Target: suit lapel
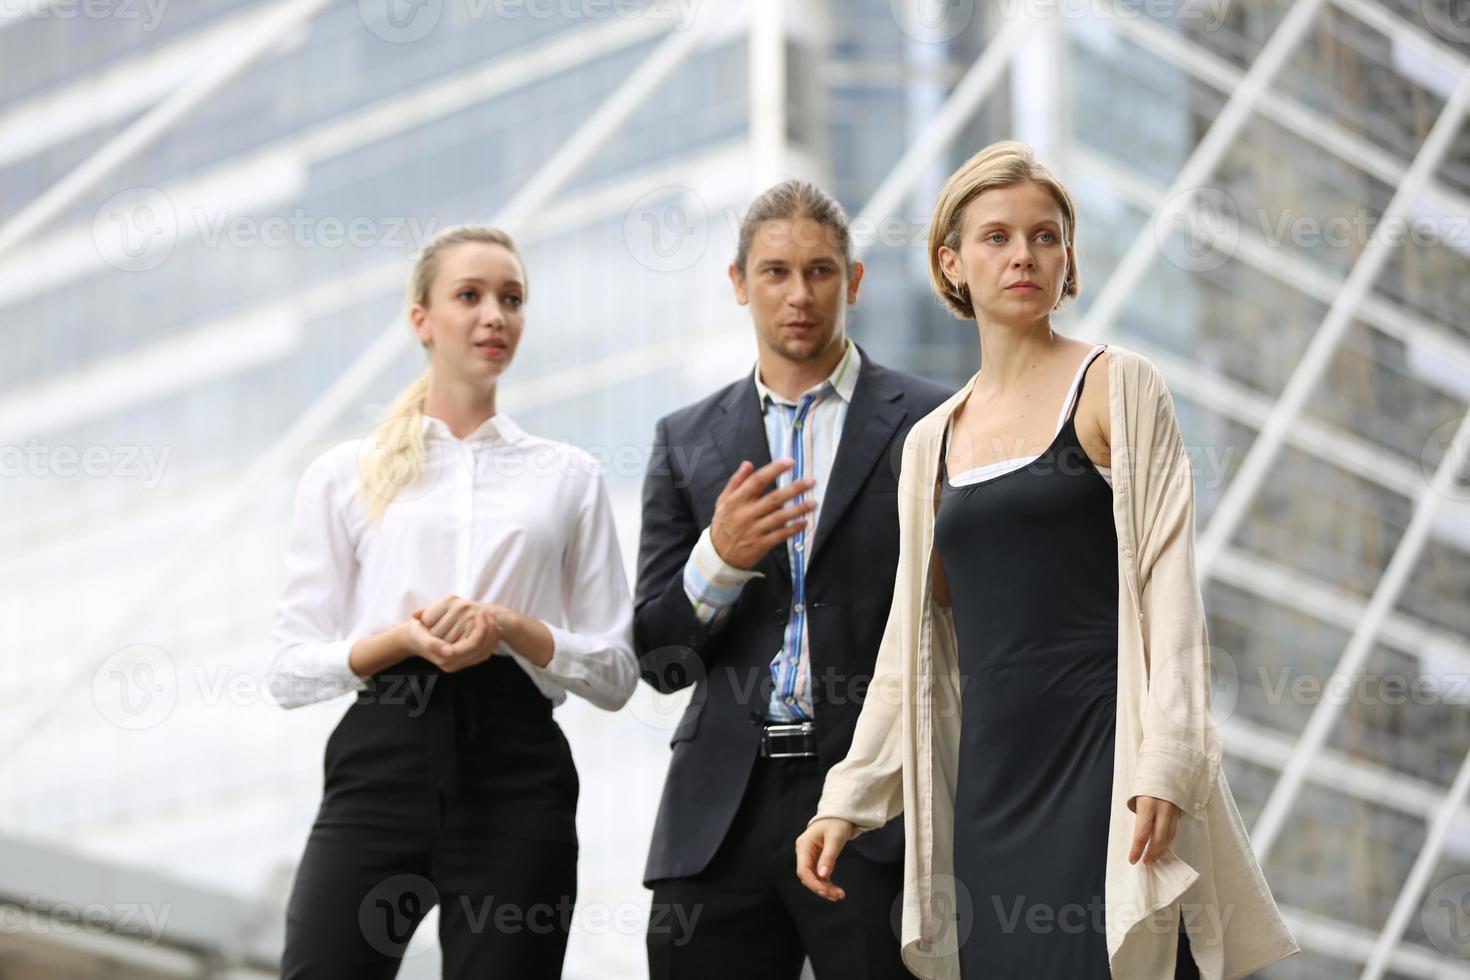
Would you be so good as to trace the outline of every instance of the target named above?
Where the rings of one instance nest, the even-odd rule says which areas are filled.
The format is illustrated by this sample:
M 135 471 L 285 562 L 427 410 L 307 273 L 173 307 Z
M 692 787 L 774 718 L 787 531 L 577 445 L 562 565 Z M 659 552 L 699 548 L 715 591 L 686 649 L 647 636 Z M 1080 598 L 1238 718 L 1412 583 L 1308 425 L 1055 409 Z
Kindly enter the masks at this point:
M 823 497 L 817 530 L 807 557 L 808 576 L 824 544 L 872 470 L 907 413 L 896 402 L 903 392 L 889 383 L 882 368 L 871 361 L 868 354 L 858 347 L 862 359 L 858 378 L 842 429 L 837 452 Z
M 725 465 L 721 486 L 744 460 L 749 460 L 757 470 L 771 462 L 770 449 L 753 376 L 736 385 L 724 403 L 724 413 L 712 426 L 713 442 Z M 756 566 L 756 570 L 767 571 L 773 566 L 789 585 L 792 578 L 787 548 L 783 545 L 771 549 Z

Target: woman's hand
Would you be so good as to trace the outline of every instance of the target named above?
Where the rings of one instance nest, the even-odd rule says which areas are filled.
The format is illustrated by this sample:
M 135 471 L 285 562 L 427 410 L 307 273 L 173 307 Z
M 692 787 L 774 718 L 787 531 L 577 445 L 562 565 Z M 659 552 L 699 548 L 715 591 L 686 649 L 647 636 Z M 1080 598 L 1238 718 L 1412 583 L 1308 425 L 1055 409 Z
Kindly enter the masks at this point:
M 812 892 L 833 902 L 845 898 L 845 890 L 831 882 L 831 876 L 840 853 L 853 834 L 855 828 L 851 822 L 840 818 L 823 818 L 812 823 L 796 840 L 796 870 L 799 880 Z
M 491 656 L 502 639 L 502 628 L 494 609 L 481 603 L 451 595 L 429 606 L 416 610 L 407 624 L 409 641 L 417 654 L 446 672 L 456 672 L 483 662 Z
M 1150 796 L 1140 795 L 1136 798 L 1136 818 L 1134 835 L 1129 857 L 1129 864 L 1137 863 L 1141 853 L 1144 864 L 1151 863 L 1166 852 L 1175 837 L 1178 819 L 1181 813 L 1180 808 L 1171 802 Z

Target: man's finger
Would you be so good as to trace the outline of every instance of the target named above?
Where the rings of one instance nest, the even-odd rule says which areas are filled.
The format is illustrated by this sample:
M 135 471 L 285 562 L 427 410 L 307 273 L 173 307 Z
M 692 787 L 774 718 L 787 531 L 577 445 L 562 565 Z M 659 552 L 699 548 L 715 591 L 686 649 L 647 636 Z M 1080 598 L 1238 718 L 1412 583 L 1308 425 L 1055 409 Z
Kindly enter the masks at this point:
M 731 495 L 751 499 L 761 494 L 763 490 L 777 479 L 781 473 L 795 465 L 795 460 L 788 458 L 784 458 L 770 462 L 754 471 Z
M 804 476 L 785 485 L 773 489 L 764 495 L 762 499 L 780 504 L 793 500 L 806 494 L 813 490 L 816 480 L 811 476 Z
M 757 534 L 768 534 L 787 526 L 788 522 L 793 523 L 809 520 L 810 515 L 816 510 L 816 501 L 807 501 L 796 504 L 792 504 L 770 512 L 760 517 L 753 523 L 752 528 Z
M 729 496 L 743 482 L 753 466 L 748 461 L 742 460 L 728 480 L 725 486 L 717 497 L 717 505 Z

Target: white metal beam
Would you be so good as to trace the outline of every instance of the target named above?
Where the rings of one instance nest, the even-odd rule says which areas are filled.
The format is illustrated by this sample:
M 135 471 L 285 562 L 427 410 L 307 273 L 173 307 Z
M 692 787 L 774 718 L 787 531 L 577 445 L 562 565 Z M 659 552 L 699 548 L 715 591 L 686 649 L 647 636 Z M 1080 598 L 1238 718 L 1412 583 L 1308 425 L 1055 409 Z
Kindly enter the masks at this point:
M 1076 331 L 1084 338 L 1104 339 L 1114 328 L 1114 323 L 1126 300 L 1136 292 L 1150 264 L 1156 259 L 1159 244 L 1155 229 L 1167 228 L 1193 204 L 1193 196 L 1204 187 L 1268 87 L 1321 8 L 1323 0 L 1299 0 L 1291 6 L 1197 146 L 1193 150 L 1171 184 L 1164 203 L 1130 245 Z M 1117 31 L 1120 18 L 1106 18 L 1101 21 Z
M 1463 760 L 1445 800 L 1435 814 L 1427 833 L 1425 842 L 1397 896 L 1387 921 L 1376 942 L 1360 980 L 1379 980 L 1388 968 L 1393 954 L 1412 915 L 1421 901 L 1421 895 L 1437 865 L 1454 821 L 1461 816 L 1466 798 L 1470 791 L 1470 753 Z
M 978 108 L 981 101 L 1003 76 L 1020 44 L 1038 26 L 1035 19 L 1019 14 L 1008 19 L 1003 28 L 988 42 L 981 57 L 962 78 L 949 97 L 879 185 L 854 222 L 861 227 L 884 221 L 898 214 L 906 198 L 931 161 L 948 146 Z M 855 252 L 860 258 L 870 241 L 866 239 L 855 244 Z
M 1410 496 L 1424 483 L 1421 470 L 1382 456 L 1381 449 L 1363 438 L 1304 415 L 1287 432 L 1287 440 L 1297 449 L 1332 463 L 1399 494 Z M 1273 403 L 1266 398 L 1155 349 L 1136 337 L 1129 342 L 1155 360 L 1172 385 L 1176 382 L 1197 402 L 1256 430 L 1264 426 Z M 1433 328 L 1389 299 L 1366 296 L 1356 317 L 1381 332 L 1442 361 L 1450 370 L 1470 379 L 1470 345 L 1445 329 Z M 1233 257 L 1251 268 L 1330 306 L 1342 287 L 1342 280 L 1327 274 L 1317 266 L 1271 246 L 1250 228 L 1240 228 Z M 1098 177 L 1121 198 L 1143 210 L 1152 210 L 1163 202 L 1164 189 L 1121 165 L 1077 143 L 1072 150 L 1075 169 Z M 1450 508 L 1465 509 L 1469 504 L 1449 502 Z
M 0 226 L 0 258 L 12 250 L 29 235 L 68 209 L 78 198 L 173 127 L 182 118 L 275 48 L 278 43 L 326 7 L 331 0 L 285 0 L 270 18 L 243 39 L 236 49 L 206 65 L 196 77 L 183 85 L 41 195 Z
M 785 31 L 786 4 L 780 0 L 751 0 L 748 69 L 749 124 L 753 163 L 751 171 L 752 190 L 756 195 L 781 180 L 785 173 L 787 114 Z
M 1377 933 L 1361 927 L 1347 924 L 1298 907 L 1281 904 L 1280 909 L 1290 929 L 1304 950 L 1318 953 L 1336 961 L 1364 962 L 1371 953 Z M 1415 947 L 1403 947 L 1395 951 L 1391 961 L 1392 969 L 1400 975 L 1425 980 L 1467 980 L 1470 976 L 1470 967 L 1446 955 Z
M 616 19 L 573 31 L 379 101 L 223 161 L 210 168 L 159 187 L 161 195 L 185 218 L 241 213 L 269 207 L 296 194 L 310 167 L 522 88 L 570 68 L 647 41 L 668 29 L 655 18 Z M 0 306 L 101 270 L 110 270 L 98 248 L 90 221 L 64 227 L 0 264 Z M 175 247 L 201 234 L 201 220 L 180 220 Z
M 717 28 L 723 27 L 733 6 L 701 13 L 693 26 L 668 36 L 609 96 L 544 165 L 535 170 L 530 179 L 503 208 L 497 222 L 510 229 L 519 228 L 534 210 L 540 207 L 590 160 L 593 153 L 624 124 L 695 51 L 704 45 Z
M 1197 563 L 1202 575 L 1208 573 L 1216 555 L 1235 532 L 1274 461 L 1288 431 L 1322 377 L 1343 334 L 1348 329 L 1362 300 L 1386 263 L 1395 244 L 1384 234 L 1406 218 L 1420 195 L 1425 181 L 1438 165 L 1459 130 L 1470 95 L 1470 74 L 1466 74 L 1436 121 L 1413 164 L 1385 210 L 1378 224 L 1282 391 L 1270 417 L 1248 451 L 1244 463 L 1223 496 L 1199 542 Z
M 1261 115 L 1272 120 L 1292 134 L 1316 145 L 1344 161 L 1394 187 L 1403 180 L 1408 166 L 1392 154 L 1299 102 L 1268 87 L 1260 95 L 1257 108 Z M 1119 33 L 1219 92 L 1229 94 L 1243 83 L 1245 73 L 1196 42 L 1146 17 L 1117 18 L 1113 21 Z M 1470 198 L 1432 178 L 1425 190 L 1453 213 L 1470 215 Z
M 210 514 L 153 567 L 121 617 L 91 626 L 78 646 L 87 653 L 64 683 L 13 724 L 9 749 L 0 760 L 0 768 L 21 755 L 20 747 L 36 736 L 55 715 L 56 704 L 84 686 L 84 682 L 106 655 L 94 652 L 132 633 L 150 615 L 159 596 L 176 587 L 198 563 L 200 555 L 216 547 L 240 512 L 257 500 L 261 488 L 277 478 L 317 440 L 335 418 L 356 401 L 373 380 L 399 360 L 408 346 L 409 333 L 399 312 L 370 344 L 298 419 L 245 473 L 235 491 L 220 501 Z M 611 94 L 493 220 L 504 227 L 511 216 L 525 217 L 547 202 L 598 147 L 592 136 L 605 141 L 640 105 L 631 93 L 646 101 L 661 80 L 697 47 L 688 36 L 705 37 L 713 21 L 721 20 L 725 12 L 704 14 L 705 23 L 665 39 L 650 55 L 646 63 Z
M 1373 3 L 1368 0 L 1331 0 L 1332 4 L 1394 39 L 1410 45 L 1433 59 L 1442 67 L 1456 74 L 1470 73 L 1470 59 L 1464 52 L 1446 44 L 1393 12 L 1386 5 Z
M 1470 447 L 1470 415 L 1459 426 L 1430 484 L 1426 486 L 1416 502 L 1413 516 L 1347 645 L 1324 690 L 1351 689 L 1353 681 L 1372 652 L 1382 627 L 1408 580 L 1442 501 L 1451 495 L 1456 466 L 1463 466 Z M 1252 843 L 1259 860 L 1264 860 L 1278 839 L 1311 765 L 1324 745 L 1345 704 L 1340 699 L 1324 699 L 1316 705 L 1279 781 L 1274 787 L 1252 831 Z
M 159 101 L 169 92 L 186 82 L 199 66 L 227 53 L 242 34 L 248 34 L 273 12 L 269 6 L 243 8 L 239 12 L 218 17 L 203 28 L 157 44 L 151 44 L 138 53 L 82 74 L 71 72 L 65 76 L 65 82 L 6 103 L 0 114 L 0 166 L 7 166 L 101 127 L 120 122 Z M 8 23 L 3 16 L 0 12 L 0 30 Z M 9 0 L 0 0 L 0 11 L 4 10 Z

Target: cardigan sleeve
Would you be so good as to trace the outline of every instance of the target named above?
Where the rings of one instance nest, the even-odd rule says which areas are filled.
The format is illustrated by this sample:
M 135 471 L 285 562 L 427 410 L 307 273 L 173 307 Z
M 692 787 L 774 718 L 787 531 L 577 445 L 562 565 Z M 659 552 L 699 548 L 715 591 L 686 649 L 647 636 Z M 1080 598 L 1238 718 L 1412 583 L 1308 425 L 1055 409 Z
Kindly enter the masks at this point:
M 1210 652 L 1206 619 L 1195 564 L 1195 510 L 1192 472 L 1167 385 L 1150 363 L 1140 379 L 1134 467 L 1133 491 L 1142 505 L 1138 533 L 1141 613 L 1149 682 L 1142 710 L 1142 738 L 1128 793 L 1129 810 L 1136 810 L 1135 797 L 1146 795 L 1170 801 L 1186 813 L 1201 817 L 1217 784 L 1222 744 L 1210 708 Z
M 904 803 L 902 777 L 904 739 L 901 732 L 905 692 L 906 650 L 914 645 L 919 624 L 911 622 L 907 610 L 917 607 L 912 595 L 921 576 L 914 531 L 905 505 L 917 474 L 912 451 L 918 425 L 913 427 L 905 438 L 898 487 L 899 556 L 892 601 L 873 672 L 846 757 L 829 769 L 815 815 L 807 823 L 830 817 L 845 819 L 854 825 L 854 838 L 865 831 L 880 828 L 902 812 Z
M 874 670 L 846 757 L 828 770 L 816 813 L 807 823 L 832 816 L 848 820 L 855 826 L 854 837 L 868 830 L 880 828 L 903 811 L 901 722 L 903 691 L 900 632 L 905 628 L 900 589 L 896 589 Z

